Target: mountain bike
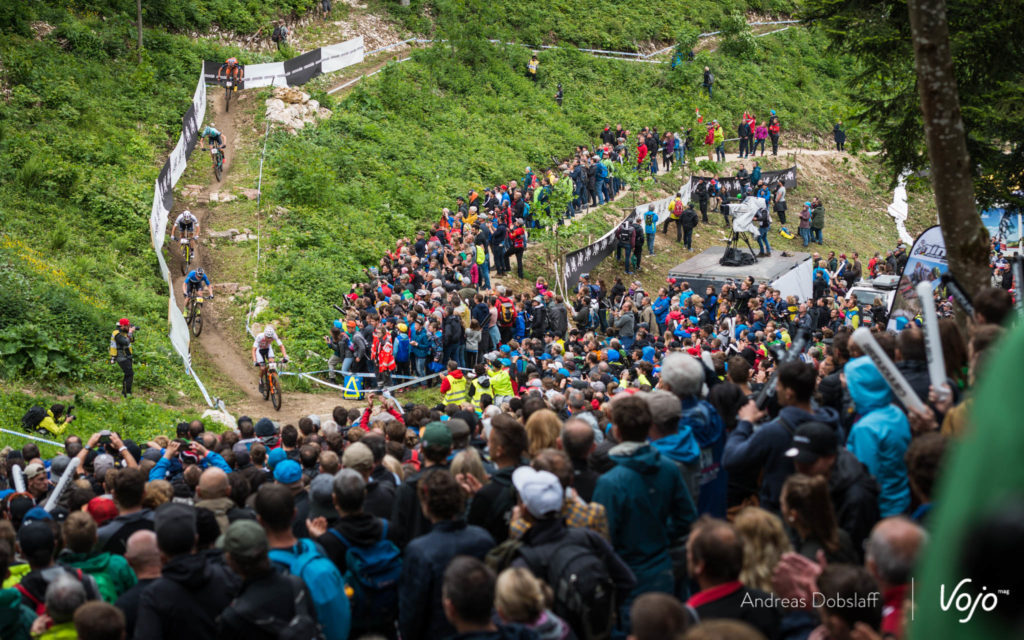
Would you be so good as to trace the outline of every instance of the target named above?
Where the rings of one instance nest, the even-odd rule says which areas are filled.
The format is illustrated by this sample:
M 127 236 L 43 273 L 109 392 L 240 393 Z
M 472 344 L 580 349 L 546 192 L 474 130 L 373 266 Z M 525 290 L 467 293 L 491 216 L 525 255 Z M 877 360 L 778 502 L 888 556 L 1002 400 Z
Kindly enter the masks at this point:
M 194 257 L 194 251 L 191 240 L 192 240 L 191 235 L 184 235 L 180 240 L 181 261 L 180 263 L 181 273 L 183 276 L 187 274 Z
M 285 358 L 279 363 L 272 359 L 264 364 L 256 363 L 254 364 L 261 369 L 259 388 L 264 400 L 270 399 L 275 410 L 280 410 L 281 404 L 281 389 L 278 376 L 278 370 L 284 370 L 283 365 L 287 363 L 289 359 Z
M 211 148 L 211 154 L 213 165 L 213 170 L 218 183 L 221 179 L 223 170 L 224 158 L 224 154 L 222 150 L 214 144 Z
M 233 78 L 229 75 L 225 81 L 225 112 L 229 112 L 230 101 L 232 93 L 237 90 L 237 80 Z
M 203 322 L 202 315 L 202 306 L 205 299 L 199 295 L 192 295 L 186 303 L 187 307 L 186 323 L 190 326 L 192 333 L 195 337 L 199 337 L 202 331 Z

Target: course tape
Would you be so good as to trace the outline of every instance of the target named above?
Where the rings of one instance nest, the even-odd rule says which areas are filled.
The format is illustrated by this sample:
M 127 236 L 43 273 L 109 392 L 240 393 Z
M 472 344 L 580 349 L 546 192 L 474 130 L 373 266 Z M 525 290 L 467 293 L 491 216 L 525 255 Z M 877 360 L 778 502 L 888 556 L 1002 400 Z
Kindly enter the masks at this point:
M 27 434 L 10 430 L 5 428 L 0 428 L 0 432 L 35 441 L 49 444 L 55 447 L 62 448 L 65 446 L 61 443 L 43 438 Z

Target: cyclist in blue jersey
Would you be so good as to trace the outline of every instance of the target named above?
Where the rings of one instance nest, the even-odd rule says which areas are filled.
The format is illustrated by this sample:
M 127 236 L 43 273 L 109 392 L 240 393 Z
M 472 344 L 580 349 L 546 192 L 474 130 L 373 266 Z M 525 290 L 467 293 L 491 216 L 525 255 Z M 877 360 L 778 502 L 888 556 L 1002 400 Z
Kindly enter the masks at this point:
M 221 149 L 225 148 L 226 144 L 224 140 L 223 135 L 220 131 L 216 129 L 213 123 L 211 122 L 204 128 L 200 134 L 200 143 L 201 149 L 206 150 L 205 141 L 209 141 L 211 148 L 215 146 Z
M 183 282 L 183 294 L 186 299 L 192 297 L 193 293 L 205 289 L 207 297 L 213 298 L 213 294 L 209 279 L 205 273 L 204 269 L 200 267 L 189 272 L 186 276 Z

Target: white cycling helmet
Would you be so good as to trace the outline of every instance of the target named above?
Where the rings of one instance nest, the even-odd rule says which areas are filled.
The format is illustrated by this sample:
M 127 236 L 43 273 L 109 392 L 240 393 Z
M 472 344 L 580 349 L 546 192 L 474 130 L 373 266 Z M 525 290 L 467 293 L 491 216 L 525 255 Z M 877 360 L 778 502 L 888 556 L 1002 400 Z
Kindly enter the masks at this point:
M 264 331 L 263 334 L 266 338 L 271 339 L 276 339 L 277 337 L 276 332 L 272 326 L 267 326 Z
M 183 211 L 183 215 L 187 217 L 193 216 L 192 215 L 191 211 L 186 209 L 186 210 Z

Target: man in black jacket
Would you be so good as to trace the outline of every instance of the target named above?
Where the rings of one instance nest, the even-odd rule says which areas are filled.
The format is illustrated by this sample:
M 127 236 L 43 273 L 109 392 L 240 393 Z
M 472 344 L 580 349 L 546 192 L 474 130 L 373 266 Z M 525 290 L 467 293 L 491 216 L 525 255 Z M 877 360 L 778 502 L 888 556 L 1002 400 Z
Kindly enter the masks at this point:
M 687 251 L 692 251 L 692 239 L 693 231 L 698 224 L 698 218 L 696 212 L 690 202 L 684 210 L 681 218 L 681 222 L 683 231 L 683 243 Z
M 437 469 L 447 469 L 452 446 L 452 436 L 444 422 L 430 422 L 424 429 L 421 441 L 421 455 L 423 462 L 423 469 L 407 477 L 399 488 L 395 498 L 390 524 L 393 531 L 390 537 L 402 549 L 414 538 L 429 532 L 432 525 L 422 512 L 417 488 L 418 482 Z
M 492 462 L 498 469 L 491 477 L 489 482 L 480 489 L 474 497 L 467 518 L 469 524 L 479 525 L 488 531 L 498 544 L 508 538 L 512 511 L 516 503 L 515 492 L 511 480 L 513 471 L 521 465 L 523 456 L 528 449 L 528 440 L 525 429 L 516 419 L 507 414 L 499 414 L 492 419 L 488 448 Z
M 848 449 L 839 446 L 838 434 L 829 426 L 816 422 L 808 422 L 798 427 L 793 435 L 791 448 L 786 451 L 786 456 L 792 458 L 796 471 L 801 474 L 824 477 L 828 480 L 830 493 L 839 526 L 849 534 L 855 550 L 860 554 L 865 540 L 880 517 L 878 506 L 879 486 L 867 469 Z
M 218 639 L 215 619 L 230 603 L 239 589 L 240 580 L 224 563 L 210 562 L 208 555 L 194 553 L 197 536 L 195 508 L 177 503 L 166 503 L 155 511 L 155 527 L 158 546 L 165 561 L 161 576 L 142 594 L 134 638 L 142 639 L 187 638 L 191 640 Z
M 548 330 L 552 332 L 558 337 L 564 340 L 568 329 L 568 312 L 564 304 L 562 297 L 560 295 L 555 297 L 555 302 L 546 309 Z
M 217 637 L 222 639 L 253 640 L 273 640 L 279 637 L 279 632 L 298 616 L 310 628 L 315 625 L 316 615 L 311 596 L 304 582 L 297 576 L 281 574 L 273 569 L 268 556 L 269 544 L 263 527 L 253 520 L 237 520 L 229 526 L 222 543 L 228 564 L 243 580 L 240 592 L 217 619 Z

